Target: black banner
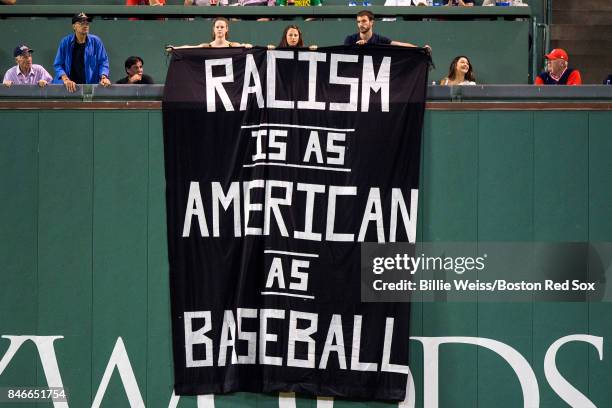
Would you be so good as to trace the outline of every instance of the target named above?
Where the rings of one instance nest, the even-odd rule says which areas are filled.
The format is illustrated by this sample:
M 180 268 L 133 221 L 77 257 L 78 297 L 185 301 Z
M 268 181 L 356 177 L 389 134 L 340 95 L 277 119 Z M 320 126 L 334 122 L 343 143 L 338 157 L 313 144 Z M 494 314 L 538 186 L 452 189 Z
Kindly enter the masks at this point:
M 326 47 L 316 51 L 225 48 L 174 50 L 167 78 L 163 103 L 169 253 L 176 394 L 187 395 L 241 391 L 260 392 L 291 391 L 314 395 L 403 401 L 407 383 L 409 303 L 362 303 L 360 297 L 360 242 L 415 242 L 417 217 L 419 158 L 429 58 L 423 50 L 392 47 Z

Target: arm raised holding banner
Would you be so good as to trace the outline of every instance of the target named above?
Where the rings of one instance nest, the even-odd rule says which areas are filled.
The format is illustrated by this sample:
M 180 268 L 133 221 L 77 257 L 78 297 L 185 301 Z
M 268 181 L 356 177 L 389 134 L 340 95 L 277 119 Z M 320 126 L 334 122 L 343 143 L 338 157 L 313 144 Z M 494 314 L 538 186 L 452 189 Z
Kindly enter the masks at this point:
M 373 31 L 374 21 L 374 14 L 368 10 L 362 10 L 357 15 L 356 20 L 358 29 L 358 33 L 347 36 L 344 41 L 344 45 L 367 45 L 365 44 L 374 45 L 381 44 L 413 48 L 417 48 L 418 46 L 408 42 L 403 42 L 392 40 L 388 38 L 374 33 Z M 431 54 L 431 48 L 428 44 L 423 47 Z

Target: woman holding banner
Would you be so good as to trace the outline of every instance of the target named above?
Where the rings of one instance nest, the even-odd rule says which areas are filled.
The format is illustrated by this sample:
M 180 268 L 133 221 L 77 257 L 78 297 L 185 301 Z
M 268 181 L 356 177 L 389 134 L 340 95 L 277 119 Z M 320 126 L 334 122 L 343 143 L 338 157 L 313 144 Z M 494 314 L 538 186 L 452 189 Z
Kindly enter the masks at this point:
M 212 29 L 212 41 L 207 43 L 203 43 L 196 45 L 187 45 L 179 46 L 167 45 L 165 50 L 169 52 L 174 49 L 197 48 L 206 48 L 210 47 L 214 48 L 239 47 L 252 48 L 252 45 L 247 43 L 232 42 L 227 39 L 229 28 L 229 21 L 223 17 L 217 17 L 213 20 Z

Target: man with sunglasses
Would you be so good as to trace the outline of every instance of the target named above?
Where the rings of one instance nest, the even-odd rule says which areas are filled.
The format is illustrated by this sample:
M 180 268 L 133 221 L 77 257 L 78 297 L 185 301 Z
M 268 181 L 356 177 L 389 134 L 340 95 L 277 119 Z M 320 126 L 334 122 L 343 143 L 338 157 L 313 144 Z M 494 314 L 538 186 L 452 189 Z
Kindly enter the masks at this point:
M 102 41 L 99 37 L 89 33 L 89 25 L 92 19 L 84 13 L 79 13 L 72 17 L 72 25 L 74 33 L 65 37 L 60 41 L 54 64 L 55 70 L 55 76 L 54 83 L 63 83 L 69 92 L 74 92 L 77 84 L 98 84 L 108 87 L 111 83 L 109 77 L 109 59 Z

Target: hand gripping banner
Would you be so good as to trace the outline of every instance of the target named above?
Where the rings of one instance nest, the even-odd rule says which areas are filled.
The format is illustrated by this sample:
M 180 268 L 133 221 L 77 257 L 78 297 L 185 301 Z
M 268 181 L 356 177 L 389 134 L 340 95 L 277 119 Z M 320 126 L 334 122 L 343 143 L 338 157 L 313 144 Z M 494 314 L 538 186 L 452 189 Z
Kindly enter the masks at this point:
M 362 303 L 360 296 L 360 245 L 364 242 L 414 242 L 416 234 L 420 148 L 429 58 L 422 49 L 358 46 L 322 48 L 316 51 L 260 48 L 184 49 L 173 52 L 165 86 L 163 105 L 168 234 L 175 385 L 176 394 L 187 395 L 241 391 L 258 392 L 292 391 L 314 395 L 385 400 L 404 400 L 408 373 L 409 303 Z

